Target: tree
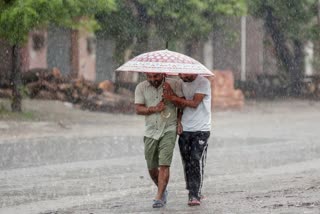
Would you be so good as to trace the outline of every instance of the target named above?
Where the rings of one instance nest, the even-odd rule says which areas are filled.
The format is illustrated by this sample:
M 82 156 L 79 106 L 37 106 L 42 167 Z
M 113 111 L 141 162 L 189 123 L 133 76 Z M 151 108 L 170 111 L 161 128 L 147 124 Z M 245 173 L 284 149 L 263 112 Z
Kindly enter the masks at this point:
M 168 41 L 172 44 L 178 41 L 190 42 L 206 39 L 211 31 L 218 23 L 218 19 L 223 15 L 234 15 L 243 14 L 246 9 L 245 0 L 156 0 L 152 1 L 146 0 L 119 0 L 117 3 L 117 10 L 110 14 L 98 13 L 98 19 L 103 31 L 107 32 L 116 42 L 116 60 L 118 64 L 122 64 L 124 51 L 129 48 L 133 49 L 133 56 L 147 51 L 149 36 L 157 35 L 164 43 Z M 189 55 L 192 55 L 191 50 Z
M 115 62 L 119 65 L 124 63 L 124 59 L 125 51 L 136 43 L 138 43 L 136 40 L 142 41 L 142 39 L 147 33 L 148 18 L 147 20 L 146 15 L 143 6 L 137 2 L 139 1 L 127 0 L 117 0 L 116 3 L 116 9 L 110 13 L 101 12 L 96 14 L 96 19 L 98 20 L 100 27 L 99 31 L 108 38 L 112 38 L 115 42 L 115 47 L 114 58 Z
M 21 101 L 22 99 L 20 91 L 21 86 L 19 49 L 27 41 L 28 34 L 31 30 L 44 28 L 51 24 L 73 28 L 77 28 L 81 26 L 87 27 L 88 30 L 92 30 L 98 27 L 98 25 L 94 18 L 94 14 L 101 11 L 107 13 L 111 11 L 115 8 L 114 0 L 49 0 L 0 0 L 0 37 L 8 41 L 13 46 L 12 50 L 13 66 L 11 74 L 12 89 L 13 89 L 12 111 L 21 112 Z M 78 19 L 84 16 L 89 18 L 85 19 Z
M 289 93 L 292 95 L 299 95 L 301 91 L 303 75 L 304 75 L 304 46 L 307 41 L 313 38 L 319 33 L 319 29 L 317 30 L 316 22 L 317 12 L 317 0 L 306 0 L 302 1 L 298 0 L 285 1 L 271 0 L 251 0 L 253 1 L 248 1 L 249 13 L 263 20 L 266 33 L 267 36 L 271 38 L 275 53 L 280 66 L 285 72 L 289 86 Z
M 185 1 L 179 0 L 172 1 L 168 0 L 165 1 L 161 0 L 156 0 L 152 2 L 145 0 L 141 0 L 147 9 L 149 15 L 157 30 L 157 34 L 166 41 L 175 41 L 179 40 L 185 42 L 187 54 L 193 57 L 197 51 L 195 50 L 200 41 L 207 40 L 208 36 L 215 27 L 219 26 L 219 20 L 227 16 L 235 16 L 244 14 L 246 10 L 246 5 L 244 0 L 189 0 Z

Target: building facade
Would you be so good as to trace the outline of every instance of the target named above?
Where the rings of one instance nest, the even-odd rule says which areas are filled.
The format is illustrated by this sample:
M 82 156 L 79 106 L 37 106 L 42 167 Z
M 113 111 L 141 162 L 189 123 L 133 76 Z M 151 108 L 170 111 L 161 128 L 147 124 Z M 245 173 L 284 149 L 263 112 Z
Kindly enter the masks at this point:
M 115 46 L 112 40 L 102 33 L 93 34 L 82 30 L 72 30 L 51 26 L 45 31 L 38 31 L 30 32 L 28 41 L 24 48 L 21 49 L 22 63 L 22 71 L 26 71 L 35 68 L 50 68 L 58 67 L 62 74 L 74 77 L 83 77 L 88 80 L 99 82 L 105 80 L 115 81 L 115 76 L 114 71 L 116 68 L 113 56 Z M 277 71 L 276 61 L 270 49 L 264 45 L 264 37 L 263 22 L 249 17 L 244 18 L 229 18 L 225 20 L 223 29 L 215 29 L 210 35 L 206 43 L 201 44 L 201 54 L 196 58 L 205 64 L 210 70 L 225 70 L 232 71 L 236 80 L 250 80 L 255 79 L 257 75 L 264 73 L 273 73 Z M 12 66 L 11 59 L 11 49 L 9 45 L 0 40 L 0 75 L 7 77 Z M 158 49 L 162 43 L 154 39 L 149 42 L 150 51 Z M 184 52 L 180 43 L 179 51 Z M 134 82 L 139 78 L 132 77 Z

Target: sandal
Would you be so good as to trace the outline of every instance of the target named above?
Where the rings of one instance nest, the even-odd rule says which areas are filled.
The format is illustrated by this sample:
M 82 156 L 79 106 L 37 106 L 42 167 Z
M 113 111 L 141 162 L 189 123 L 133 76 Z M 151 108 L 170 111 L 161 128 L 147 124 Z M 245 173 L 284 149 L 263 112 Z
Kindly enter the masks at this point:
M 154 200 L 153 203 L 152 207 L 155 208 L 160 208 L 164 207 L 164 202 L 161 200 Z
M 162 198 L 163 203 L 166 204 L 167 202 L 168 192 L 166 189 L 163 194 L 161 200 Z
M 196 199 L 198 198 L 192 197 L 191 197 L 188 202 L 188 205 L 191 206 L 199 206 L 201 204 L 200 200 Z

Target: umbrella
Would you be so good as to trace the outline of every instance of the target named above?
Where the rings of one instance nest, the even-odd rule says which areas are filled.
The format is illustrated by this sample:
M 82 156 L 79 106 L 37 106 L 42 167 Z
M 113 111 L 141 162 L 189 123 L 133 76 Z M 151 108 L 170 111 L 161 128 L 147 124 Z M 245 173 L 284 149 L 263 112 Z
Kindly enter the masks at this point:
M 161 50 L 143 53 L 135 57 L 116 69 L 116 71 L 123 71 L 151 73 L 165 73 L 169 75 L 178 75 L 179 73 L 188 74 L 198 74 L 206 76 L 213 76 L 213 73 L 202 64 L 196 60 L 190 57 L 183 54 L 165 49 L 166 50 Z

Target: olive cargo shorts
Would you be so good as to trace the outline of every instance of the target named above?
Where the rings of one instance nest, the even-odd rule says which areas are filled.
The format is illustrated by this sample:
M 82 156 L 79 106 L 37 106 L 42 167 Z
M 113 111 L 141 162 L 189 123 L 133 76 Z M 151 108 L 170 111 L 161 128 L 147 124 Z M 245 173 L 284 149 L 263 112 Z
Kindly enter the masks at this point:
M 159 140 L 151 139 L 153 138 L 144 137 L 145 151 L 145 157 L 147 164 L 148 169 L 151 169 L 156 168 L 160 166 L 170 166 L 172 161 L 174 146 L 175 148 L 176 137 L 177 139 L 176 131 L 167 131 Z

